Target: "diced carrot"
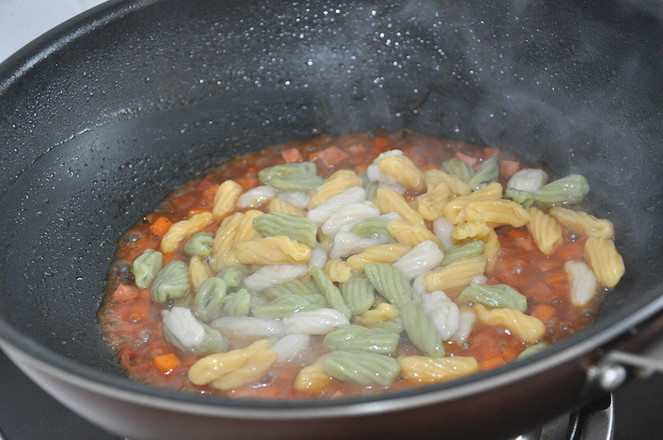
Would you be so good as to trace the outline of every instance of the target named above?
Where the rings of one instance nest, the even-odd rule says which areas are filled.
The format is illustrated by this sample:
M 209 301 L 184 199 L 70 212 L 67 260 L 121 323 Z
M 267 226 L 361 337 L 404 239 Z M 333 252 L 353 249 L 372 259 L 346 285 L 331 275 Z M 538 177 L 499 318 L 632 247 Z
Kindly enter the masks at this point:
M 461 152 L 456 152 L 454 156 L 462 161 L 468 165 L 472 167 L 473 166 L 477 163 L 478 159 L 474 157 L 468 155 Z
M 244 176 L 246 177 L 241 177 L 234 180 L 241 185 L 246 190 L 254 188 L 258 185 L 258 180 L 256 177 L 252 176 Z
M 376 156 L 380 154 L 389 149 L 391 145 L 391 141 L 388 136 L 374 136 L 372 144 L 372 151 Z
M 265 386 L 257 387 L 257 393 L 256 397 L 263 398 L 275 398 L 279 396 L 279 390 L 277 386 L 273 385 L 267 385 Z
M 137 287 L 123 284 L 122 284 L 116 288 L 116 289 L 112 294 L 112 300 L 120 302 L 129 302 L 134 300 L 140 295 L 140 291 Z
M 421 171 L 427 171 L 432 169 L 436 169 L 438 168 L 436 164 L 432 163 L 427 163 L 420 167 Z
M 502 356 L 496 356 L 479 362 L 479 367 L 480 365 L 481 370 L 487 370 L 496 368 L 501 366 L 505 364 L 505 361 Z
M 320 151 L 317 156 L 322 162 L 324 166 L 330 167 L 334 166 L 348 157 L 348 153 L 342 150 L 335 144 Z
M 195 215 L 206 212 L 209 212 L 209 210 L 200 208 L 196 208 L 188 211 L 188 217 L 192 217 Z
M 500 164 L 500 174 L 504 179 L 508 179 L 520 169 L 520 162 L 511 160 L 503 160 Z
M 171 227 L 172 223 L 168 218 L 161 216 L 155 222 L 150 225 L 149 230 L 152 234 L 159 236 L 163 236 L 168 230 Z
M 555 255 L 551 255 L 544 258 L 537 258 L 536 263 L 537 267 L 543 272 L 545 273 L 560 269 L 563 265 L 564 261 Z
M 218 184 L 214 184 L 203 191 L 201 195 L 204 199 L 209 200 L 213 200 L 220 185 Z
M 366 171 L 368 167 L 367 165 L 363 164 L 355 166 L 355 172 L 359 172 Z
M 163 374 L 165 375 L 169 374 L 182 363 L 175 353 L 170 353 L 161 355 L 155 357 L 153 361 L 154 366 Z
M 556 308 L 554 306 L 547 304 L 538 304 L 531 313 L 531 315 L 537 318 L 544 323 L 550 320 L 554 316 L 556 312 Z
M 283 159 L 286 163 L 300 162 L 304 160 L 300 152 L 297 148 L 292 148 L 281 151 L 281 155 Z
M 359 156 L 367 154 L 367 150 L 365 145 L 361 143 L 354 143 L 348 147 L 348 151 L 351 156 Z
M 545 302 L 549 301 L 556 296 L 554 290 L 545 283 L 540 281 L 533 285 L 523 292 L 527 297 L 540 302 Z
M 507 232 L 506 237 L 519 249 L 523 251 L 528 252 L 532 251 L 536 249 L 536 245 L 531 235 L 523 228 L 513 228 Z

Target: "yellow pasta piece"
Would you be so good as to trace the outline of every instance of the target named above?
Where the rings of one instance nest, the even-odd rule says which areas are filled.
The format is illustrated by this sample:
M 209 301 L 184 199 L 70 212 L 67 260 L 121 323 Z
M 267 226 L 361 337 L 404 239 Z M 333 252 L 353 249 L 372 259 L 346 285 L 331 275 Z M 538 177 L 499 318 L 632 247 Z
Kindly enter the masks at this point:
M 213 219 L 212 214 L 208 212 L 202 212 L 191 217 L 191 218 L 174 223 L 163 236 L 161 242 L 160 247 L 162 252 L 166 253 L 175 251 L 183 240 L 188 237 L 202 231 L 205 227 L 212 223 Z
M 410 159 L 402 155 L 390 155 L 384 157 L 378 161 L 378 168 L 384 173 L 395 178 L 399 184 L 410 190 L 421 192 L 425 190 L 426 185 L 423 173 Z
M 231 389 L 260 379 L 267 371 L 278 355 L 268 341 L 264 339 L 255 342 L 247 347 L 222 353 L 209 355 L 200 359 L 189 368 L 188 375 L 190 381 L 196 385 L 206 385 L 211 383 L 217 389 Z
M 613 288 L 619 281 L 626 271 L 622 257 L 617 251 L 613 241 L 605 238 L 592 236 L 587 239 L 584 248 L 584 256 L 600 284 L 609 288 Z
M 253 264 L 268 265 L 292 263 L 295 264 L 304 263 L 309 260 L 311 253 L 311 248 L 300 242 L 293 240 L 286 236 L 271 236 L 252 240 L 243 241 L 235 243 L 235 250 L 238 261 L 244 264 Z
M 304 391 L 317 394 L 324 390 L 325 387 L 332 381 L 332 377 L 326 373 L 323 366 L 325 357 L 323 357 L 314 363 L 301 369 L 297 375 L 293 385 L 294 388 L 299 391 Z
M 368 248 L 358 254 L 349 257 L 346 261 L 354 271 L 363 272 L 365 264 L 372 263 L 387 263 L 392 264 L 397 261 L 411 249 L 411 247 L 402 243 L 389 243 L 391 244 L 376 245 Z
M 469 203 L 463 208 L 462 213 L 463 219 L 468 222 L 475 221 L 482 221 L 493 227 L 508 225 L 515 227 L 521 227 L 527 224 L 530 220 L 530 214 L 519 204 L 513 201 L 512 200 L 482 200 Z
M 475 304 L 472 308 L 480 322 L 490 325 L 502 327 L 508 330 L 513 334 L 528 343 L 535 343 L 545 335 L 545 325 L 537 318 L 523 313 L 516 309 L 506 308 L 499 308 L 489 309 L 481 304 Z
M 216 232 L 213 243 L 211 253 L 211 267 L 213 271 L 218 272 L 225 268 L 235 266 L 239 264 L 234 251 L 234 245 L 238 230 L 244 216 L 244 213 L 235 213 L 225 218 Z
M 407 379 L 421 383 L 436 383 L 473 374 L 479 370 L 479 365 L 476 359 L 472 357 L 457 356 L 439 357 L 415 356 L 405 356 L 397 358 L 401 367 L 401 376 Z
M 532 236 L 535 243 L 541 252 L 547 255 L 551 255 L 562 242 L 563 239 L 561 227 L 553 217 L 534 207 L 530 207 L 528 211 L 531 217 L 531 221 L 527 224 L 527 228 Z
M 350 188 L 364 185 L 362 180 L 354 171 L 348 170 L 338 170 L 331 175 L 324 183 L 317 188 L 311 191 L 308 207 L 309 210 L 313 209 L 324 201 L 345 191 Z
M 603 219 L 599 219 L 591 215 L 584 212 L 571 210 L 571 209 L 560 207 L 554 207 L 550 209 L 549 214 L 557 220 L 561 224 L 577 234 L 589 236 L 595 236 L 610 239 L 614 238 L 614 226 L 609 220 Z
M 432 169 L 424 172 L 424 177 L 426 184 L 428 187 L 442 183 L 448 185 L 451 193 L 456 196 L 464 196 L 470 194 L 471 190 L 468 184 L 457 177 L 440 170 Z
M 373 202 L 378 208 L 382 214 L 394 212 L 400 216 L 403 221 L 412 225 L 424 225 L 425 223 L 423 218 L 419 213 L 412 209 L 402 195 L 397 192 L 387 188 L 378 188 Z
M 264 213 L 262 211 L 253 209 L 245 212 L 238 227 L 234 242 L 236 244 L 242 241 L 256 239 L 261 237 L 260 233 L 257 232 L 253 226 L 253 220 Z
M 483 254 L 487 259 L 486 273 L 492 273 L 496 260 L 497 254 L 500 248 L 500 243 L 497 234 L 493 228 L 483 222 L 467 222 L 459 225 L 455 227 L 451 234 L 451 238 L 456 241 L 462 241 L 470 239 L 477 239 L 484 242 Z
M 387 229 L 394 238 L 399 242 L 407 245 L 413 247 L 424 241 L 430 240 L 435 242 L 439 246 L 443 246 L 440 240 L 436 235 L 423 225 L 414 225 L 399 221 L 392 221 L 387 224 Z
M 332 238 L 325 234 L 319 229 L 318 232 L 317 236 L 317 240 L 321 247 L 329 254 L 333 248 L 334 242 L 333 238 Z
M 444 207 L 449 200 L 451 193 L 449 186 L 445 183 L 438 184 L 429 186 L 428 191 L 416 198 L 417 204 L 417 210 L 425 220 L 432 221 L 443 215 Z
M 469 285 L 473 278 L 482 275 L 486 272 L 487 264 L 487 258 L 483 255 L 473 258 L 469 258 L 455 262 L 435 271 L 430 272 L 424 276 L 424 286 L 429 293 L 438 290 L 444 291 L 451 299 L 455 298 L 461 289 Z
M 397 307 L 389 303 L 379 303 L 373 308 L 359 315 L 356 321 L 359 325 L 365 326 L 369 326 L 395 319 L 399 315 L 399 311 Z
M 276 198 L 271 200 L 268 209 L 270 213 L 277 212 L 296 216 L 303 217 L 307 217 L 307 212 L 295 206 L 290 203 L 280 199 Z
M 325 266 L 324 271 L 329 277 L 333 282 L 345 282 L 349 281 L 352 276 L 352 267 L 346 262 L 340 259 L 330 259 Z
M 464 212 L 464 208 L 471 203 L 486 200 L 499 200 L 502 196 L 502 186 L 498 183 L 492 183 L 481 189 L 466 195 L 460 196 L 450 200 L 444 208 L 443 213 L 445 218 L 454 225 L 465 221 Z
M 202 283 L 204 281 L 214 275 L 213 274 L 207 263 L 198 257 L 193 256 L 189 263 L 189 277 L 192 285 L 194 289 L 198 289 Z
M 238 183 L 233 180 L 226 180 L 218 188 L 214 198 L 213 205 L 212 214 L 215 220 L 220 220 L 235 209 L 236 203 L 238 199 L 243 192 L 243 187 Z

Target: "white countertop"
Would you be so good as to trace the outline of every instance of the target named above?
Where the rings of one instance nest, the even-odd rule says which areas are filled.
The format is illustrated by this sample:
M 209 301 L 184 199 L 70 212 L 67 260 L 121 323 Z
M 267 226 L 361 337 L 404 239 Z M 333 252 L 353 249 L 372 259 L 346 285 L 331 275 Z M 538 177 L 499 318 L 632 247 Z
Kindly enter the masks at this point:
M 72 17 L 92 7 L 104 2 L 106 0 L 0 0 L 0 62 L 45 32 Z

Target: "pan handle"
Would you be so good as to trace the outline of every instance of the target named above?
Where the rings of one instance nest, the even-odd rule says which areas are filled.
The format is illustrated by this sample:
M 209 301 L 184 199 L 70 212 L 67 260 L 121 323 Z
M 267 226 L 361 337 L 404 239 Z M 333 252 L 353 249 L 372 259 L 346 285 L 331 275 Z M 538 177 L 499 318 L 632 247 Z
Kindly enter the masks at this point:
M 630 378 L 645 378 L 655 373 L 663 374 L 663 312 L 659 312 L 625 337 L 623 341 L 621 340 L 613 347 L 608 349 L 601 357 L 598 363 L 588 369 L 589 389 L 600 390 L 607 392 L 615 391 Z

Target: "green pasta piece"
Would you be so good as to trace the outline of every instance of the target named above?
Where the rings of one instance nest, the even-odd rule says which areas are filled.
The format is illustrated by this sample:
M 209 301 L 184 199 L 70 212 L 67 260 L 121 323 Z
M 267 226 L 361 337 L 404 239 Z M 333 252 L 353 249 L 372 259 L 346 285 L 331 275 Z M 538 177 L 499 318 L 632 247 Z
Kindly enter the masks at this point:
M 296 192 L 306 192 L 316 188 L 325 182 L 323 178 L 315 174 L 303 173 L 294 173 L 281 176 L 277 176 L 270 179 L 269 182 L 270 186 L 283 191 Z
M 286 236 L 292 239 L 303 243 L 312 248 L 317 244 L 317 233 L 318 229 L 317 225 L 308 219 L 292 215 L 277 212 L 259 215 L 252 220 L 254 229 L 263 236 Z
M 369 328 L 357 325 L 346 325 L 333 330 L 326 335 L 323 340 L 324 347 L 331 351 L 342 350 L 355 350 L 383 354 L 395 354 L 399 343 L 400 337 L 399 333 L 390 332 L 377 328 Z
M 414 291 L 410 283 L 400 271 L 389 264 L 385 263 L 370 263 L 365 265 L 364 272 L 376 290 L 386 299 L 391 303 L 399 307 L 411 300 L 414 296 Z
M 372 353 L 357 351 L 334 351 L 325 358 L 323 365 L 325 372 L 334 378 L 344 381 L 358 383 L 364 385 L 371 385 L 376 384 L 385 386 L 391 384 L 398 376 L 400 372 L 400 366 L 397 360 L 390 356 Z
M 197 355 L 203 355 L 213 353 L 217 353 L 226 351 L 228 344 L 228 338 L 219 331 L 203 323 L 200 324 L 204 326 L 204 338 L 201 344 L 197 346 L 186 346 L 165 326 L 162 327 L 162 332 L 166 340 L 177 348 L 182 351 L 190 352 Z
M 252 311 L 253 316 L 268 319 L 280 319 L 293 313 L 300 311 L 310 310 L 315 309 L 306 298 L 302 296 L 290 293 L 279 297 L 262 306 L 254 308 Z
M 322 293 L 330 306 L 343 314 L 346 318 L 350 319 L 352 316 L 352 312 L 348 305 L 344 301 L 341 293 L 339 289 L 331 280 L 328 275 L 324 273 L 322 269 L 314 266 L 310 269 L 310 273 L 314 280 L 318 288 Z
M 522 352 L 518 355 L 517 359 L 523 359 L 530 356 L 535 354 L 544 350 L 550 346 L 550 344 L 545 342 L 540 342 L 527 348 Z
M 509 285 L 503 284 L 496 284 L 492 285 L 484 284 L 472 284 L 465 288 L 456 299 L 456 303 L 466 304 L 470 304 L 478 302 L 486 305 L 490 307 L 509 308 L 516 309 L 524 313 L 527 309 L 527 298 Z
M 483 162 L 481 166 L 474 176 L 468 181 L 468 184 L 473 191 L 479 190 L 489 184 L 497 181 L 499 176 L 499 166 L 496 157 L 491 157 Z
M 590 189 L 587 181 L 582 175 L 574 174 L 559 179 L 547 184 L 535 192 L 534 196 L 537 202 L 547 206 L 563 204 L 576 204 L 581 202 L 588 193 Z
M 358 176 L 362 178 L 363 182 L 363 187 L 365 191 L 366 195 L 366 200 L 371 201 L 374 199 L 377 193 L 378 183 L 372 181 L 368 178 L 367 173 L 362 171 L 358 173 Z
M 163 258 L 162 253 L 151 249 L 146 249 L 143 253 L 134 260 L 132 267 L 132 272 L 137 286 L 142 289 L 149 287 L 155 279 L 162 268 L 163 262 Z
M 241 289 L 233 293 L 227 295 L 223 298 L 222 303 L 223 312 L 225 315 L 239 317 L 248 316 L 250 312 L 252 295 L 247 289 Z
M 392 220 L 376 217 L 360 221 L 352 227 L 351 232 L 364 237 L 386 240 L 388 242 L 394 242 L 396 241 L 388 230 L 386 225 Z
M 458 158 L 454 157 L 443 162 L 442 165 L 442 169 L 446 172 L 450 174 L 454 175 L 463 181 L 468 183 L 475 174 L 474 169 Z
M 304 296 L 307 295 L 321 294 L 317 287 L 314 281 L 309 279 L 294 279 L 281 284 L 288 289 L 293 293 Z
M 264 295 L 271 300 L 279 297 L 294 293 L 288 287 L 283 284 L 278 284 L 267 289 L 263 291 Z
M 161 269 L 154 281 L 151 288 L 151 296 L 153 301 L 160 304 L 164 303 L 169 300 L 183 297 L 189 292 L 190 288 L 188 269 L 188 265 L 181 261 L 173 261 Z
M 350 308 L 353 314 L 354 315 L 358 315 L 370 309 L 376 302 L 375 290 L 369 279 L 363 275 L 355 275 L 348 281 L 340 284 L 341 293 L 345 302 Z
M 211 277 L 202 282 L 196 292 L 194 302 L 194 310 L 199 318 L 203 321 L 210 322 L 221 315 L 223 308 L 223 300 L 227 293 L 227 284 L 222 278 Z
M 448 265 L 452 263 L 466 259 L 480 256 L 483 251 L 484 246 L 484 242 L 480 240 L 471 240 L 453 246 L 445 250 L 443 259 L 440 263 L 444 266 Z
M 222 279 L 226 282 L 228 289 L 233 289 L 239 287 L 245 277 L 251 274 L 251 270 L 250 266 L 244 265 L 238 265 L 226 269 L 217 274 L 216 277 Z
M 400 335 L 404 330 L 404 326 L 402 318 L 397 317 L 391 320 L 380 322 L 367 326 L 370 328 L 381 329 L 392 333 L 396 333 Z
M 507 188 L 504 192 L 505 198 L 512 200 L 517 203 L 521 204 L 525 208 L 532 206 L 535 202 L 535 198 L 534 194 L 528 191 L 520 190 L 513 188 Z
M 417 300 L 413 300 L 400 307 L 400 316 L 403 321 L 405 331 L 411 343 L 425 353 L 431 356 L 444 356 L 445 352 L 444 342 L 436 329 L 424 312 L 421 301 Z
M 281 164 L 262 169 L 258 174 L 259 181 L 264 184 L 269 183 L 273 178 L 286 176 L 292 174 L 303 173 L 308 174 L 317 175 L 317 166 L 312 162 L 297 162 L 293 163 Z
M 194 235 L 187 241 L 185 245 L 184 250 L 187 256 L 192 257 L 196 256 L 202 259 L 206 258 L 210 255 L 214 238 L 213 234 L 208 232 L 201 232 Z
M 322 294 L 316 293 L 318 294 L 303 295 L 301 296 L 305 299 L 313 306 L 313 309 L 328 308 L 329 304 L 326 298 Z

